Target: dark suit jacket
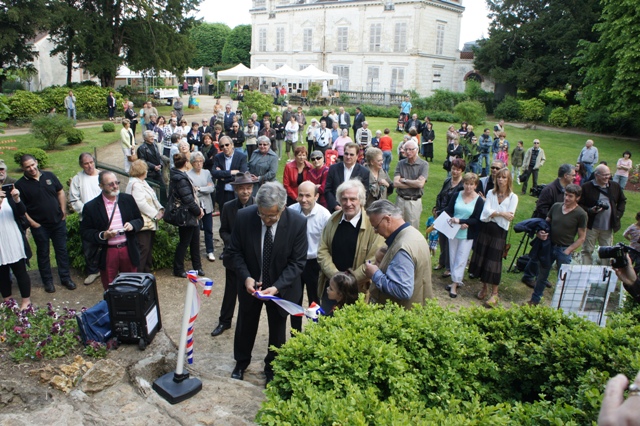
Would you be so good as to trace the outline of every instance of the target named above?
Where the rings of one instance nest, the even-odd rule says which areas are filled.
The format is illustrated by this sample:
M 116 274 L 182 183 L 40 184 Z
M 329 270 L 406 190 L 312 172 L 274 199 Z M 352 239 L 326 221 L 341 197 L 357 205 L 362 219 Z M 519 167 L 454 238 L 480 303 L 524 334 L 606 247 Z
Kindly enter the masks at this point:
M 111 215 L 111 211 L 107 211 L 101 194 L 84 205 L 83 212 L 83 219 L 80 223 L 80 231 L 83 240 L 96 244 L 107 246 L 109 241 L 98 238 L 101 232 L 108 230 L 109 218 Z M 123 224 L 128 222 L 133 226 L 134 230 L 126 233 L 127 245 L 128 252 L 132 265 L 138 266 L 140 261 L 139 251 L 137 242 L 136 233 L 143 227 L 143 219 L 134 198 L 130 195 L 125 193 L 120 193 L 118 197 L 118 206 L 122 219 Z M 102 252 L 99 262 L 99 269 L 103 271 L 106 267 L 106 259 L 107 251 L 105 248 Z
M 231 234 L 233 230 L 236 219 L 237 212 L 241 209 L 242 206 L 238 198 L 226 202 L 223 207 L 220 217 L 220 225 L 219 234 L 222 239 L 224 244 L 223 259 L 223 266 L 227 267 L 231 267 L 231 261 L 228 259 L 231 257 L 226 255 L 231 244 Z M 254 204 L 254 198 L 252 195 L 248 201 L 246 207 Z
M 306 218 L 286 208 L 282 213 L 277 226 L 269 270 L 274 281 L 272 285 L 278 289 L 278 297 L 297 303 L 302 295 L 301 274 L 306 263 L 308 243 L 307 238 L 307 225 Z M 231 245 L 228 252 L 238 279 L 238 291 L 246 292 L 244 285 L 247 278 L 251 278 L 260 281 L 262 262 L 261 231 L 262 222 L 258 214 L 257 204 L 238 211 L 236 220 L 231 237 Z M 279 312 L 283 317 L 288 314 L 279 307 Z
M 359 128 L 363 127 L 362 124 L 365 120 L 366 122 L 364 114 L 361 112 L 355 115 L 353 127 L 354 134 Z
M 339 128 L 347 128 L 351 127 L 351 119 L 349 113 L 345 111 L 343 114 L 339 114 L 338 117 Z M 342 115 L 344 115 L 344 120 L 346 124 L 346 126 L 342 125 L 341 123 Z
M 243 173 L 248 170 L 247 159 L 246 155 L 240 152 L 235 151 L 232 158 L 231 166 L 228 171 L 225 167 L 225 156 L 223 152 L 218 153 L 214 158 L 213 167 L 211 172 L 213 178 L 217 179 L 216 186 L 216 190 L 219 194 L 223 192 L 225 184 L 233 181 L 235 177 L 231 175 L 230 170 L 237 170 Z
M 327 204 L 327 207 L 332 214 L 335 210 L 335 208 L 338 204 L 336 197 L 336 190 L 339 185 L 344 182 L 344 163 L 340 162 L 330 166 L 325 187 L 325 196 Z M 369 170 L 360 164 L 356 164 L 352 173 L 351 179 L 359 179 L 364 185 L 368 193 L 369 179 Z

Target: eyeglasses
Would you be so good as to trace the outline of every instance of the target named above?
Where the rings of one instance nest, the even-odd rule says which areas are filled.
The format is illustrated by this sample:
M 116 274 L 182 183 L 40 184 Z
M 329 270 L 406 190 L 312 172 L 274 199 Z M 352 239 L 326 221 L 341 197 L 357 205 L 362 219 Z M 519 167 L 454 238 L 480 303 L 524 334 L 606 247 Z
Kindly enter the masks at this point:
M 313 161 L 317 161 L 322 159 L 322 157 L 312 157 L 311 160 Z
M 277 220 L 280 215 L 280 212 L 274 215 L 266 215 L 262 213 L 258 210 L 257 213 L 257 215 L 261 218 L 265 220 Z
M 232 145 L 229 143 L 225 143 L 227 144 L 221 144 L 218 146 L 222 147 L 226 147 Z
M 387 217 L 389 216 L 387 215 L 386 215 L 382 217 L 379 221 L 377 225 L 374 225 L 372 224 L 373 229 L 376 231 L 377 231 L 383 220 Z
M 106 186 L 113 187 L 120 185 L 120 181 L 116 181 L 112 182 L 103 184 Z

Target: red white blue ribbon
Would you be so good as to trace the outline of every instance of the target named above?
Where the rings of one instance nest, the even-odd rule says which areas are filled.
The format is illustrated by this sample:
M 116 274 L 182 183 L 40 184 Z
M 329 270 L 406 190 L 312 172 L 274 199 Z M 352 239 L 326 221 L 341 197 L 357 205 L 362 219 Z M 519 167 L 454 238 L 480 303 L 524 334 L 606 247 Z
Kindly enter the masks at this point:
M 252 294 L 257 298 L 264 301 L 271 301 L 275 303 L 291 315 L 300 317 L 305 316 L 315 322 L 317 322 L 319 316 L 325 314 L 322 308 L 314 302 L 306 309 L 299 305 L 287 300 L 275 296 L 262 294 L 261 292 L 256 291 Z
M 187 272 L 187 277 L 190 282 L 191 283 L 196 286 L 195 296 L 192 300 L 189 323 L 187 334 L 186 348 L 185 349 L 187 356 L 188 364 L 193 364 L 193 344 L 194 324 L 201 306 L 201 300 L 198 291 L 198 286 L 203 287 L 203 295 L 209 297 L 211 293 L 213 285 L 213 280 L 205 277 L 198 277 L 197 271 L 191 270 Z

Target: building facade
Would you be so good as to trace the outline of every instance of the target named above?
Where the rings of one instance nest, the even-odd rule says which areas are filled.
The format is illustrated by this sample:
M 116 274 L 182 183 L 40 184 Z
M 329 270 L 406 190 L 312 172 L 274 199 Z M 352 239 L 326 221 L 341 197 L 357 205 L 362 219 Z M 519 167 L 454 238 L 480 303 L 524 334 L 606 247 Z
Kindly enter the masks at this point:
M 344 0 L 340 1 L 306 0 L 253 0 L 252 14 L 252 39 L 251 62 L 252 68 L 263 64 L 273 70 L 285 64 L 295 69 L 303 69 L 310 64 L 341 77 L 329 85 L 336 90 L 401 93 L 405 90 L 416 90 L 421 96 L 430 96 L 435 89 L 464 90 L 464 79 L 473 69 L 473 61 L 462 60 L 458 49 L 463 8 L 462 0 Z

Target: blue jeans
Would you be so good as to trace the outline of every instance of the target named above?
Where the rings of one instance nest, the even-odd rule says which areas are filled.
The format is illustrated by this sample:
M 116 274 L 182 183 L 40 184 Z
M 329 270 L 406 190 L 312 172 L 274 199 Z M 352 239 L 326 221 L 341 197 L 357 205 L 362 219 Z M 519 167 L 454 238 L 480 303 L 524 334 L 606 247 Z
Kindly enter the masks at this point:
M 69 118 L 73 118 L 74 122 L 76 119 L 76 109 L 74 108 L 67 108 L 67 117 Z
M 392 160 L 392 152 L 390 151 L 383 151 L 383 170 L 388 173 L 389 172 L 390 164 Z
M 571 256 L 564 253 L 567 247 L 553 245 L 552 248 L 552 256 L 550 265 L 546 268 L 541 266 L 540 269 L 531 300 L 532 302 L 537 303 L 541 300 L 544 290 L 546 287 L 546 282 L 548 278 L 554 262 L 557 262 L 558 271 L 562 265 L 571 263 Z
M 479 157 L 479 164 L 482 169 L 482 174 L 488 176 L 489 172 L 489 167 L 491 163 L 490 157 L 490 153 L 481 153 Z
M 586 177 L 589 178 L 593 172 L 593 163 L 588 163 L 590 164 L 584 163 L 583 163 L 585 167 L 586 173 Z
M 615 176 L 614 174 L 612 180 L 620 185 L 620 186 L 624 191 L 624 189 L 626 186 L 628 179 L 628 177 L 619 175 L 616 174 Z
M 523 280 L 536 280 L 536 278 L 539 272 L 539 268 L 540 266 L 539 262 L 536 257 L 536 259 L 530 259 L 525 267 L 524 271 Z
M 43 225 L 38 228 L 31 228 L 32 235 L 36 244 L 37 250 L 37 261 L 40 274 L 43 283 L 53 283 L 53 278 L 50 262 L 50 251 L 49 240 L 53 244 L 59 275 L 61 282 L 67 282 L 71 280 L 69 266 L 69 259 L 66 246 L 67 236 L 66 221 L 62 221 L 57 224 L 47 225 Z
M 213 222 L 212 213 L 205 213 L 202 219 L 202 225 L 204 232 L 204 240 L 207 254 L 214 253 L 213 236 Z
M 477 174 L 479 176 L 482 170 L 481 163 L 479 162 L 473 162 L 469 164 L 469 168 L 471 172 Z

